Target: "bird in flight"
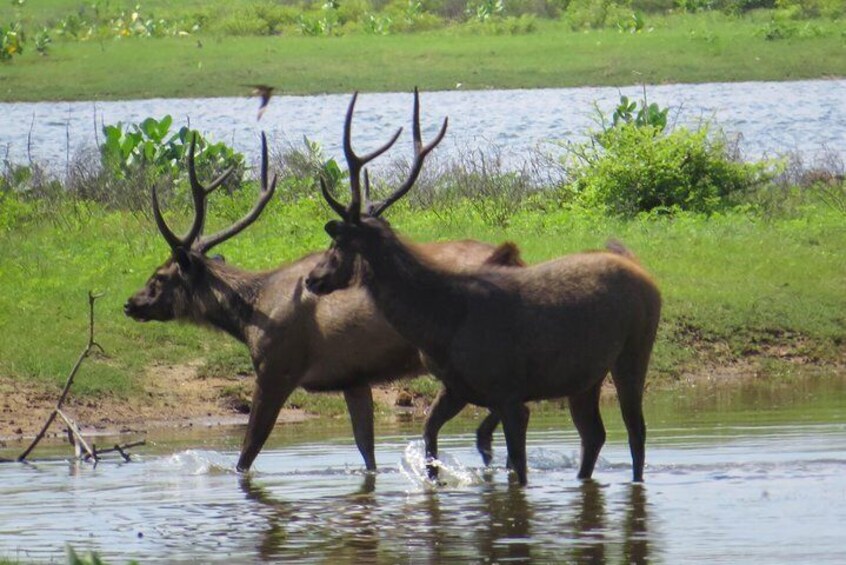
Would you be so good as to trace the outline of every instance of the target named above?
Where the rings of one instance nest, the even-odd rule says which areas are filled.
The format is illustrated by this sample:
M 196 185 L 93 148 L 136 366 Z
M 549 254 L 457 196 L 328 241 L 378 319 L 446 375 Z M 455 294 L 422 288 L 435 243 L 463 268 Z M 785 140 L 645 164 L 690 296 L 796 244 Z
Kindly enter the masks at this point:
M 260 96 L 260 104 L 257 116 L 257 121 L 260 120 L 268 105 L 274 89 L 272 86 L 264 85 L 258 84 L 260 85 L 243 85 L 252 88 L 251 96 Z

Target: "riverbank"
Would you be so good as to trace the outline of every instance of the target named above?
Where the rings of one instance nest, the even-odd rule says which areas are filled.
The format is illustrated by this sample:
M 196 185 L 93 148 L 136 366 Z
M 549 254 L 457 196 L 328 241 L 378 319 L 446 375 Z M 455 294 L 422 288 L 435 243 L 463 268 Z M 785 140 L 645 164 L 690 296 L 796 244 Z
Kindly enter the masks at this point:
M 677 386 L 690 380 L 757 378 L 778 379 L 809 371 L 841 374 L 846 364 L 846 298 L 842 291 L 846 237 L 842 213 L 810 200 L 810 192 L 791 208 L 769 216 L 740 209 L 711 215 L 685 214 L 645 216 L 627 220 L 584 211 L 524 208 L 508 212 L 506 225 L 495 224 L 504 203 L 471 201 L 433 210 L 398 208 L 392 211 L 392 223 L 414 240 L 456 239 L 470 235 L 486 241 L 516 240 L 530 263 L 574 251 L 599 247 L 610 237 L 624 241 L 656 278 L 664 296 L 663 316 L 649 377 L 650 387 Z M 88 289 L 106 292 L 95 304 L 95 336 L 106 352 L 86 360 L 74 385 L 71 408 L 82 423 L 112 429 L 144 429 L 164 421 L 166 425 L 243 420 L 254 377 L 243 345 L 220 333 L 183 324 L 134 322 L 123 315 L 122 304 L 167 256 L 166 247 L 152 221 L 140 215 L 72 206 L 63 213 L 0 235 L 0 336 L 0 395 L 3 399 L 0 437 L 13 438 L 34 433 L 54 404 L 69 369 L 85 344 Z M 259 222 L 220 249 L 230 263 L 253 270 L 266 269 L 326 246 L 325 236 L 317 229 L 329 212 L 312 199 L 270 205 Z M 380 414 L 393 415 L 397 403 L 416 405 L 421 413 L 439 386 L 429 378 L 398 385 L 380 394 Z M 347 418 L 340 396 L 298 393 L 287 404 L 298 408 L 287 417 L 300 418 L 311 414 Z M 240 207 L 231 203 L 221 217 L 219 204 L 211 204 L 210 231 L 229 223 L 228 214 L 240 215 Z M 249 193 L 240 205 L 252 205 Z
M 243 393 L 252 390 L 253 378 L 245 375 L 228 378 L 202 378 L 197 375 L 198 363 L 185 365 L 152 365 L 138 383 L 146 394 L 124 397 L 101 395 L 90 397 L 70 395 L 64 409 L 79 426 L 84 436 L 98 444 L 97 437 L 143 437 L 147 432 L 166 429 L 202 429 L 226 426 L 245 426 L 249 416 Z M 820 364 L 809 359 L 786 340 L 765 353 L 724 365 L 703 364 L 696 370 L 682 373 L 673 381 L 651 378 L 647 384 L 647 392 L 676 391 L 687 394 L 697 389 L 728 391 L 751 382 L 781 382 L 846 374 L 846 357 L 839 362 Z M 26 383 L 0 376 L 0 449 L 22 451 L 41 428 L 55 405 L 58 394 L 54 388 L 41 383 Z M 401 381 L 373 389 L 377 423 L 410 418 L 423 421 L 440 385 L 429 376 L 413 381 Z M 319 400 L 299 390 L 280 412 L 276 425 L 295 423 L 315 418 L 329 418 L 346 422 L 347 418 L 340 393 L 324 393 Z M 54 445 L 66 442 L 65 426 L 57 422 L 50 426 L 43 445 Z M 615 410 L 616 394 L 610 379 L 605 382 L 602 399 L 603 410 Z M 542 413 L 549 409 L 558 410 L 547 403 L 531 403 L 532 412 Z M 464 412 L 477 412 L 479 408 L 470 406 Z
M 352 91 L 408 91 L 417 85 L 426 90 L 517 88 L 749 81 L 779 81 L 846 76 L 846 60 L 841 21 L 821 20 L 783 24 L 811 31 L 767 37 L 767 26 L 774 26 L 771 13 L 755 13 L 740 17 L 709 13 L 651 17 L 649 27 L 637 33 L 621 33 L 617 28 L 575 32 L 564 21 L 540 20 L 531 33 L 511 34 L 468 33 L 450 29 L 394 35 L 349 35 L 341 37 L 265 36 L 217 36 L 142 38 L 125 37 L 118 41 L 63 41 L 54 45 L 45 57 L 32 49 L 6 63 L 0 76 L 0 101 L 118 100 L 146 98 L 244 96 L 250 93 L 249 83 L 274 85 L 278 94 L 346 93 Z

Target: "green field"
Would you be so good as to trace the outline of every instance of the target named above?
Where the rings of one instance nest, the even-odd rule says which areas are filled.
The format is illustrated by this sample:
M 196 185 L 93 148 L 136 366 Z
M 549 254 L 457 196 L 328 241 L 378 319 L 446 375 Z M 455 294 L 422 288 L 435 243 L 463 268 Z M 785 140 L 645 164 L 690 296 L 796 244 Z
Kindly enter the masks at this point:
M 428 31 L 371 35 L 354 29 L 342 35 L 313 37 L 294 32 L 277 35 L 239 35 L 211 26 L 178 37 L 93 37 L 83 40 L 55 39 L 44 56 L 30 46 L 11 61 L 0 64 L 0 101 L 97 100 L 161 97 L 202 97 L 247 95 L 246 83 L 274 84 L 283 93 L 309 93 L 363 91 L 405 91 L 417 85 L 426 90 L 451 89 L 522 88 L 760 80 L 786 80 L 846 76 L 846 27 L 842 21 L 828 19 L 776 22 L 770 12 L 756 12 L 739 17 L 711 12 L 679 15 L 647 14 L 647 27 L 638 33 L 624 33 L 612 27 L 576 32 L 565 19 L 536 18 L 530 31 L 517 33 L 484 31 L 496 23 L 451 25 Z M 71 11 L 72 2 L 27 2 L 19 15 L 30 27 L 54 21 L 57 15 Z M 211 23 L 240 13 L 235 8 L 212 2 L 206 6 Z M 12 18 L 13 9 L 6 3 L 0 10 L 2 18 Z M 145 3 L 145 9 L 167 10 L 165 3 Z M 173 17 L 190 12 L 192 5 L 183 5 Z
M 398 209 L 390 218 L 398 230 L 417 241 L 471 237 L 496 242 L 509 239 L 519 243 L 528 261 L 535 262 L 581 249 L 601 247 L 608 238 L 618 238 L 631 247 L 657 279 L 666 301 L 651 378 L 671 382 L 690 370 L 770 356 L 774 374 L 787 369 L 791 360 L 823 365 L 842 363 L 846 330 L 846 296 L 843 292 L 846 259 L 841 251 L 846 245 L 846 224 L 841 213 L 822 206 L 810 206 L 787 217 L 765 218 L 739 211 L 707 217 L 684 213 L 672 218 L 648 217 L 630 221 L 565 210 L 541 212 L 528 210 L 517 212 L 506 229 L 485 222 L 472 202 L 433 212 Z M 0 235 L 0 335 L 0 374 L 58 385 L 86 341 L 88 289 L 107 293 L 97 303 L 97 337 L 109 355 L 90 361 L 74 389 L 81 393 L 138 393 L 134 378 L 151 362 L 206 359 L 208 372 L 248 364 L 244 348 L 222 334 L 181 324 L 138 324 L 123 316 L 122 304 L 169 254 L 151 219 L 138 215 L 94 209 L 73 211 L 70 206 L 61 216 Z M 316 200 L 304 199 L 292 204 L 274 202 L 255 226 L 220 248 L 230 263 L 252 269 L 267 269 L 329 244 L 320 228 L 331 212 Z M 216 217 L 208 230 L 227 220 Z M 246 194 L 241 205 L 248 206 L 252 196 Z

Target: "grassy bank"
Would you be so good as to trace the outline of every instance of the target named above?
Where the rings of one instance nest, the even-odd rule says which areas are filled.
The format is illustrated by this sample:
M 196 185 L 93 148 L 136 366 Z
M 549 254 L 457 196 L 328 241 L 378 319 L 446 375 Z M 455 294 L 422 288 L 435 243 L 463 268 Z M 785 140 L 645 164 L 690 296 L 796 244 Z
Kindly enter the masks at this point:
M 841 213 L 821 205 L 810 205 L 789 216 L 766 218 L 740 211 L 707 217 L 690 214 L 625 220 L 566 210 L 523 210 L 514 214 L 507 228 L 495 227 L 481 219 L 476 203 L 470 202 L 433 212 L 398 209 L 391 218 L 395 226 L 415 241 L 472 237 L 494 242 L 508 239 L 518 242 L 530 263 L 577 250 L 600 247 L 608 237 L 619 238 L 632 248 L 658 280 L 666 303 L 651 376 L 655 382 L 676 380 L 687 372 L 743 361 L 761 361 L 773 375 L 789 371 L 792 364 L 843 364 L 846 345 L 846 295 L 842 292 L 846 262 L 841 251 L 846 245 L 846 227 Z M 85 341 L 88 289 L 107 293 L 97 304 L 97 336 L 108 355 L 90 360 L 76 386 L 76 393 L 132 395 L 140 392 L 136 379 L 149 364 L 204 359 L 201 374 L 249 368 L 244 348 L 221 334 L 184 325 L 134 322 L 122 316 L 122 304 L 169 254 L 151 219 L 139 215 L 69 207 L 51 221 L 39 221 L 22 229 L 0 235 L 0 335 L 0 374 L 59 386 Z M 328 244 L 319 226 L 331 215 L 317 200 L 306 199 L 290 204 L 275 201 L 256 225 L 220 249 L 231 263 L 251 269 L 266 269 Z M 232 220 L 216 216 L 208 229 Z M 246 194 L 241 205 L 248 206 L 252 197 Z
M 773 41 L 765 38 L 770 16 L 759 13 L 740 18 L 714 13 L 663 16 L 649 19 L 650 31 L 623 33 L 611 28 L 576 33 L 566 21 L 538 19 L 530 33 L 496 35 L 474 29 L 452 28 L 408 34 L 377 35 L 353 34 L 340 37 L 268 36 L 237 36 L 203 33 L 186 37 L 132 38 L 55 42 L 45 57 L 31 48 L 0 67 L 0 101 L 85 100 L 129 99 L 155 97 L 199 97 L 247 95 L 244 84 L 261 83 L 276 85 L 282 93 L 303 93 L 408 90 L 417 84 L 427 90 L 444 89 L 525 88 L 647 83 L 806 79 L 846 75 L 846 39 L 842 22 L 821 19 L 802 24 L 815 32 L 797 33 Z

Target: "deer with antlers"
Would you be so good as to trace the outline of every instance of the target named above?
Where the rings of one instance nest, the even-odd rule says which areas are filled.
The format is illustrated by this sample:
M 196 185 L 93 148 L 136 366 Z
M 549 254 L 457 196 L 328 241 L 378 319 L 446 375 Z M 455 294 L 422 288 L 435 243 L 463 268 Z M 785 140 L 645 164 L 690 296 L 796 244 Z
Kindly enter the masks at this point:
M 198 181 L 194 163 L 195 144 L 192 139 L 188 156 L 188 170 L 195 214 L 187 235 L 178 238 L 164 220 L 155 187 L 151 198 L 155 222 L 171 250 L 171 257 L 155 271 L 143 287 L 123 306 L 126 315 L 140 322 L 182 320 L 223 330 L 247 346 L 257 376 L 248 424 L 236 468 L 248 471 L 271 432 L 283 403 L 299 385 L 308 391 L 342 391 L 349 411 L 355 440 L 368 470 L 375 470 L 372 384 L 423 373 L 417 350 L 393 330 L 377 312 L 364 289 L 355 289 L 320 298 L 304 290 L 304 278 L 321 260 L 321 254 L 310 254 L 291 264 L 266 272 L 246 272 L 207 255 L 209 250 L 241 232 L 257 219 L 275 192 L 276 176 L 269 180 L 266 137 L 262 134 L 260 193 L 256 204 L 241 220 L 213 235 L 203 236 L 207 196 L 227 178 L 229 170 L 205 188 Z M 486 262 L 522 265 L 517 248 L 510 242 L 497 247 L 484 243 L 467 240 L 418 245 L 418 252 L 443 265 L 457 269 Z M 489 452 L 492 432 L 499 422 L 493 413 L 481 423 L 478 434 L 480 452 Z
M 363 272 L 358 278 L 384 317 L 403 337 L 420 349 L 425 365 L 445 386 L 432 408 L 424 428 L 425 455 L 432 460 L 437 456 L 437 436 L 441 427 L 468 403 L 486 407 L 502 419 L 510 465 L 522 485 L 526 483 L 526 433 L 529 415 L 525 402 L 568 396 L 570 413 L 581 439 L 580 479 L 590 479 L 606 434 L 599 410 L 600 387 L 608 372 L 612 375 L 629 438 L 634 482 L 643 480 L 646 429 L 642 413 L 642 398 L 647 370 L 660 316 L 660 293 L 650 277 L 623 246 L 615 243 L 607 251 L 574 254 L 522 269 L 483 266 L 470 272 L 449 272 L 403 241 L 380 216 L 413 187 L 426 157 L 446 135 L 447 119 L 432 142 L 424 146 L 420 138 L 419 95 L 415 88 L 413 116 L 414 159 L 407 180 L 383 202 L 367 202 L 363 214 L 360 174 L 363 163 L 350 161 L 351 203 L 346 207 L 339 203 L 322 183 L 322 195 L 341 219 L 325 224 L 332 243 L 322 262 L 307 276 L 306 287 L 321 296 L 350 287 L 354 264 L 361 263 Z M 348 147 L 356 95 L 352 97 L 345 120 L 344 143 Z M 369 200 L 369 177 L 364 170 L 365 200 Z M 398 132 L 385 146 L 397 140 Z M 437 470 L 430 464 L 430 476 Z

